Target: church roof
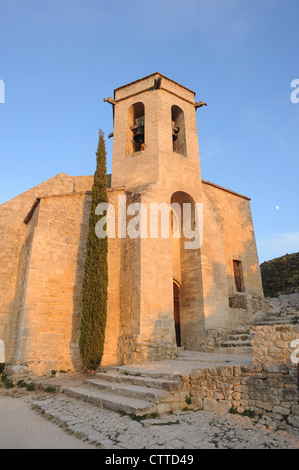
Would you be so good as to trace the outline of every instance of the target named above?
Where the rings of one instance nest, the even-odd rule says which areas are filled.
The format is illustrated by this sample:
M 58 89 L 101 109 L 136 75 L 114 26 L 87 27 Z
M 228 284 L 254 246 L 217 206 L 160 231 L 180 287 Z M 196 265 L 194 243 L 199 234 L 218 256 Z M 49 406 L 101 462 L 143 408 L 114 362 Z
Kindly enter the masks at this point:
M 202 180 L 202 183 L 208 185 L 209 185 L 218 189 L 225 191 L 234 195 L 245 199 L 249 201 L 251 200 L 251 198 L 228 189 L 213 183 L 208 181 Z
M 153 77 L 157 75 L 168 80 L 194 94 L 194 95 L 197 93 L 192 90 L 183 85 L 182 85 L 174 80 L 169 78 L 162 74 L 158 72 L 156 72 L 149 75 L 136 80 L 121 86 L 115 89 L 114 92 L 115 92 L 126 87 L 139 82 L 140 81 Z
M 33 215 L 36 208 L 39 204 L 42 199 L 52 198 L 59 197 L 64 197 L 69 196 L 67 197 L 82 195 L 91 195 L 93 191 L 89 190 L 86 190 L 88 191 L 78 191 L 70 193 L 63 193 L 48 195 L 41 196 L 36 198 L 31 207 L 29 211 L 23 221 L 26 225 L 27 224 L 29 223 Z M 108 192 L 115 191 L 124 190 L 124 188 L 111 188 L 111 175 L 107 175 L 107 190 Z
M 74 196 L 82 194 L 91 194 L 91 191 L 84 191 L 82 192 L 68 193 L 64 193 L 55 195 L 47 196 L 42 196 L 38 198 L 36 198 L 32 205 L 23 222 L 27 225 L 31 219 L 36 208 L 39 204 L 41 199 L 49 197 L 73 196 Z M 249 201 L 252 200 L 248 197 L 243 195 L 208 181 L 202 180 L 202 183 L 216 188 L 227 192 L 234 195 L 245 199 Z M 107 189 L 111 191 L 111 175 L 107 175 L 107 185 Z M 118 189 L 124 189 L 122 188 L 115 188 Z

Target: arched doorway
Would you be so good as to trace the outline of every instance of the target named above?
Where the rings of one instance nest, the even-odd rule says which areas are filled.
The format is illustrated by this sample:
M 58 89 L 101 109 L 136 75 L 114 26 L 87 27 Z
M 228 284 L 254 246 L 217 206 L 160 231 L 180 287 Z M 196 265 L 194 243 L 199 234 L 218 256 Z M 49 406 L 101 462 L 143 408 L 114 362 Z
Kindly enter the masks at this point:
M 181 347 L 181 335 L 180 314 L 180 289 L 177 283 L 173 281 L 173 288 L 174 308 L 174 318 L 175 326 L 176 342 L 178 347 Z
M 201 272 L 201 249 L 194 246 L 190 241 L 195 239 L 195 228 L 199 220 L 196 214 L 196 208 L 194 199 L 188 194 L 179 190 L 171 196 L 171 204 L 173 209 L 172 240 L 172 264 L 173 268 L 172 277 L 173 282 L 174 312 L 175 330 L 177 345 L 189 350 L 199 350 L 204 332 L 204 317 L 203 292 Z

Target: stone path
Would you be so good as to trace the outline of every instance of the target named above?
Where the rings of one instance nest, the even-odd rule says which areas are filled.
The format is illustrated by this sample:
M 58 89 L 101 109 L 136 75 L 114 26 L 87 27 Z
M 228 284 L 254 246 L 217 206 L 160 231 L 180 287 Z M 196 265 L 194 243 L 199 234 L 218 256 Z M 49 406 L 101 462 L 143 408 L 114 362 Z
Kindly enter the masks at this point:
M 203 411 L 185 411 L 172 414 L 162 415 L 158 418 L 146 419 L 139 422 L 128 416 L 123 416 L 116 412 L 100 409 L 91 404 L 82 402 L 65 396 L 61 395 L 34 402 L 36 409 L 47 417 L 62 425 L 69 431 L 82 439 L 106 449 L 213 449 L 217 448 L 240 449 L 299 449 L 299 436 L 284 430 L 280 430 L 267 424 L 265 419 L 262 421 L 237 415 L 219 414 Z
M 13 398 L 0 389 L 0 449 L 81 449 L 88 449 L 97 448 L 92 446 L 87 442 L 80 441 L 74 436 L 67 433 L 56 425 L 46 420 L 31 409 L 31 400 L 29 396 L 23 397 Z

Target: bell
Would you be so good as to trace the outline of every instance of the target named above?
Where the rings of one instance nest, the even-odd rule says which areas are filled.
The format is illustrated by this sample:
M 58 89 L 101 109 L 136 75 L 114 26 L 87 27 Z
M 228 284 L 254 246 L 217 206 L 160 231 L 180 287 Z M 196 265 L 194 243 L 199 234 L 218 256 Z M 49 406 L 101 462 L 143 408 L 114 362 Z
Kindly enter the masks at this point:
M 134 129 L 134 137 L 133 135 L 134 142 L 139 143 L 144 143 L 144 126 L 141 126 Z
M 144 115 L 134 119 L 134 124 L 131 128 L 133 134 L 133 138 L 134 150 L 136 152 L 141 150 L 141 147 L 144 143 L 145 138 L 144 137 L 145 126 L 144 119 Z
M 174 121 L 172 121 L 172 133 L 173 141 L 176 141 L 178 137 L 179 129 L 180 128 L 176 126 Z
M 144 116 L 142 116 L 140 117 L 135 119 L 134 126 L 131 128 L 133 132 L 133 139 L 135 143 L 140 143 L 138 144 L 144 143 Z

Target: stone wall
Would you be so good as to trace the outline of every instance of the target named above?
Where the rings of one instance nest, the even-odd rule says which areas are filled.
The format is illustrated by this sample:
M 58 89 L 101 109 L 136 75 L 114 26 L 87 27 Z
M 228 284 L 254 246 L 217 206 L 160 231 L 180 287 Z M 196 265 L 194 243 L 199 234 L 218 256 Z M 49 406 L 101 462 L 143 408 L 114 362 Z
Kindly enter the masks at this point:
M 280 365 L 270 364 L 267 366 L 245 366 L 223 367 L 200 370 L 194 370 L 190 376 L 190 391 L 192 403 L 208 411 L 225 412 L 234 410 L 238 413 L 244 413 L 245 410 L 253 412 L 257 415 L 266 415 L 270 417 L 275 421 L 286 421 L 287 423 L 299 428 L 299 414 L 297 372 L 296 368 L 290 369 L 286 366 Z
M 119 276 L 117 288 L 119 293 L 120 302 L 119 307 L 119 333 L 117 337 L 117 344 L 115 344 L 115 352 L 119 364 L 124 364 L 140 360 L 139 353 L 136 349 L 136 344 L 137 338 L 140 332 L 140 315 L 139 311 L 140 297 L 140 240 L 128 237 L 116 240 L 113 242 L 120 244 Z M 139 201 L 140 196 L 127 193 L 126 206 Z M 113 277 L 115 278 L 113 269 L 109 263 L 109 273 L 113 272 Z M 111 276 L 109 275 L 109 286 L 111 282 Z
M 74 177 L 61 173 L 25 192 L 0 206 L 0 315 L 0 338 L 4 341 L 7 359 L 12 356 L 16 332 L 14 328 L 17 327 L 19 319 L 19 306 L 22 295 L 19 288 L 28 253 L 26 245 L 26 241 L 27 228 L 23 221 L 36 199 L 45 196 L 56 195 L 66 193 L 72 193 L 73 190 L 79 191 L 83 191 L 91 189 L 93 178 L 92 176 L 86 176 Z
M 4 341 L 6 345 L 6 359 L 8 363 L 28 367 L 38 375 L 54 369 L 82 369 L 78 343 L 80 334 L 82 303 L 82 291 L 91 196 L 87 191 L 65 193 L 46 196 L 41 196 L 25 225 L 22 218 L 19 222 L 23 224 L 25 229 L 24 241 L 21 247 L 19 263 L 17 271 L 14 304 L 14 314 L 8 318 Z M 109 241 L 108 260 L 109 268 L 108 307 L 104 363 L 114 364 L 119 362 L 118 340 L 120 333 L 120 292 L 121 240 L 117 238 Z M 108 189 L 109 200 L 117 212 L 117 195 L 123 194 L 123 190 L 114 190 Z
M 38 374 L 53 369 L 72 369 L 80 364 L 80 360 L 78 352 L 78 341 L 81 323 L 82 293 L 82 279 L 84 271 L 85 248 L 90 207 L 90 197 L 84 192 L 75 194 L 46 197 L 41 199 L 38 208 L 38 217 L 31 219 L 27 226 L 28 235 L 34 232 L 31 245 L 26 277 L 23 282 L 24 290 L 19 307 L 19 324 L 15 354 L 10 362 L 27 366 Z
M 294 350 L 291 346 L 291 344 L 294 340 L 299 339 L 299 325 L 273 325 L 275 326 L 266 325 L 264 326 L 255 326 L 251 327 L 252 358 L 255 365 L 267 365 L 272 363 L 279 364 L 285 364 L 290 368 L 295 367 L 291 360 L 291 356 Z
M 212 184 L 208 182 L 203 182 L 203 192 L 207 199 L 212 205 L 218 216 L 218 223 L 222 233 L 228 289 L 229 305 L 229 328 L 234 329 L 243 325 L 247 325 L 251 322 L 264 316 L 265 311 L 264 298 L 260 271 L 249 198 L 238 195 Z M 244 292 L 237 292 L 234 276 L 233 260 L 241 261 L 243 274 L 244 286 Z
M 190 376 L 190 391 L 192 403 L 206 410 L 226 412 L 230 410 L 238 413 L 253 412 L 257 415 L 265 415 L 277 422 L 283 422 L 299 428 L 299 382 L 297 364 L 290 358 L 295 349 L 291 347 L 292 340 L 299 339 L 299 326 L 281 326 L 252 327 L 253 365 L 249 366 L 225 366 L 201 370 L 194 370 Z

